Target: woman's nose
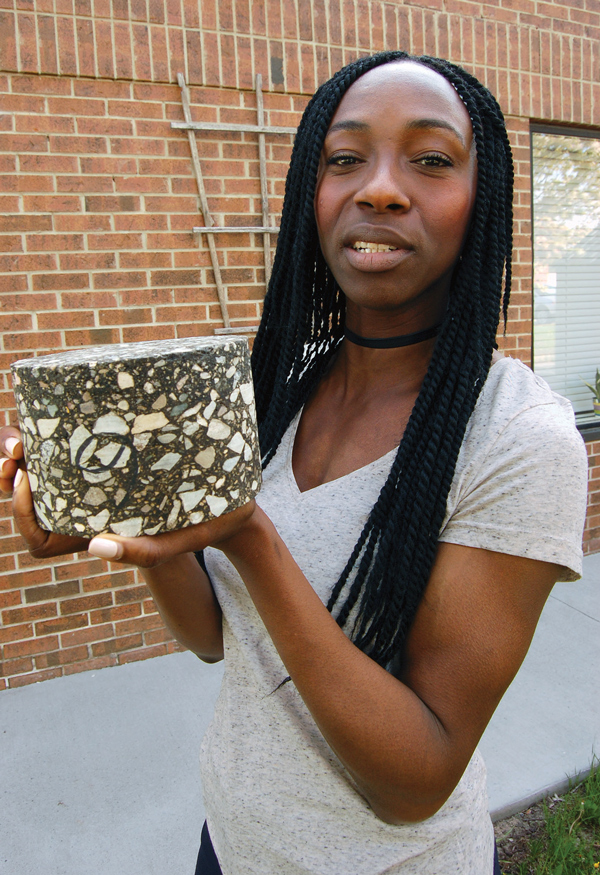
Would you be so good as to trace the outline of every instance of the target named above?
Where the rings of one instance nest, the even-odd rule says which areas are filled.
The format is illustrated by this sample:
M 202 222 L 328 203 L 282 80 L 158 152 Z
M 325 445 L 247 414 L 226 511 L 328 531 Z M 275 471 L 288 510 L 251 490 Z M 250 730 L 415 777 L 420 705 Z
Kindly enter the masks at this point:
M 401 169 L 396 162 L 385 162 L 381 161 L 370 167 L 366 167 L 360 186 L 355 195 L 354 199 L 357 204 L 368 206 L 379 212 L 384 212 L 388 210 L 407 210 L 410 206 L 410 198 L 407 187 L 407 182 Z

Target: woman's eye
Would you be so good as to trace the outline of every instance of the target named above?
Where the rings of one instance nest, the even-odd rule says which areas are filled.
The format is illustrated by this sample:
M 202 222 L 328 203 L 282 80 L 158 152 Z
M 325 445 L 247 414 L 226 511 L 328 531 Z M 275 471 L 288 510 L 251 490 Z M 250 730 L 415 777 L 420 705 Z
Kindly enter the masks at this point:
M 355 163 L 359 160 L 354 155 L 350 154 L 334 154 L 327 159 L 327 165 L 340 166 L 349 166 Z
M 427 167 L 449 167 L 453 166 L 453 162 L 447 157 L 443 155 L 435 153 L 431 153 L 417 159 L 417 163 Z

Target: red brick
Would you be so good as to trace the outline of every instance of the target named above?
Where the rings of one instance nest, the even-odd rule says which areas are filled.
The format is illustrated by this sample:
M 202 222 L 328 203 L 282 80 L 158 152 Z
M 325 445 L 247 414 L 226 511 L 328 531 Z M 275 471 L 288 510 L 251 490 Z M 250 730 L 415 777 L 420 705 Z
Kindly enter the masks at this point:
M 88 626 L 88 620 L 86 616 L 78 615 L 57 618 L 36 623 L 35 626 L 36 635 L 55 634 L 63 633 L 67 631 Z
M 10 332 L 19 331 L 32 331 L 32 318 L 30 314 L 17 314 L 19 315 L 0 316 L 0 331 L 6 331 Z
M 116 192 L 130 192 L 151 193 L 156 194 L 161 193 L 165 193 L 169 191 L 169 180 L 157 177 L 152 177 L 136 176 L 127 178 L 114 178 L 114 184 Z
M 118 343 L 121 339 L 117 330 L 108 328 L 97 328 L 93 329 L 70 331 L 65 331 L 65 342 L 69 347 L 92 346 L 105 344 Z
M 60 298 L 61 308 L 64 310 L 77 310 L 86 307 L 117 307 L 117 296 L 111 293 L 86 291 L 84 292 L 66 292 L 61 294 Z
M 10 271 L 14 272 L 25 271 L 36 271 L 43 270 L 50 271 L 56 269 L 56 256 L 47 254 L 35 255 L 24 254 L 16 255 L 10 255 L 0 256 L 0 271 Z M 33 301 L 29 300 L 30 307 Z
M 102 572 L 106 567 L 104 561 L 96 558 L 92 558 L 75 561 L 64 562 L 65 557 L 60 557 L 54 560 L 54 565 L 53 572 L 55 580 L 60 581 L 77 577 L 84 577 Z M 96 345 L 90 343 L 84 345 Z
M 4 658 L 9 659 L 17 657 L 30 656 L 50 651 L 55 650 L 59 647 L 59 640 L 57 636 L 47 636 L 39 638 L 31 638 L 23 641 L 19 641 L 12 644 L 6 644 L 4 648 Z
M 38 568 L 28 571 L 12 572 L 10 576 L 10 583 L 16 588 L 20 588 L 25 589 L 32 586 L 45 584 L 51 580 L 52 572 L 50 568 Z
M 3 625 L 17 624 L 27 622 L 33 622 L 42 618 L 53 617 L 57 616 L 57 609 L 55 603 L 46 603 L 38 605 L 11 609 L 2 612 L 2 621 Z
M 169 270 L 167 271 L 152 271 L 151 276 L 151 284 L 158 287 L 171 286 L 199 286 L 201 277 L 199 270 Z
M 112 268 L 116 268 L 116 253 L 112 252 L 84 253 L 61 253 L 59 260 L 61 270 L 103 270 Z M 114 297 L 110 296 L 106 299 L 112 302 L 103 306 L 115 306 Z M 88 299 L 79 295 L 76 299 L 82 302 Z M 87 302 L 84 306 L 97 306 Z M 65 296 L 61 297 L 64 303 Z
M 153 315 L 150 309 L 132 308 L 127 310 L 119 311 L 102 311 L 99 315 L 99 320 L 101 325 L 129 325 L 134 324 L 134 325 L 150 323 L 153 321 Z
M 146 284 L 146 277 L 145 273 L 133 271 L 116 271 L 107 273 L 97 273 L 93 275 L 93 285 L 95 289 L 117 289 L 129 287 L 136 287 Z
M 85 153 L 107 153 L 107 142 L 105 137 L 79 136 L 57 136 L 50 136 L 50 150 L 54 153 L 74 153 L 78 154 Z
M 147 647 L 160 643 L 166 642 L 170 642 L 174 640 L 169 631 L 163 626 L 154 630 L 145 632 L 144 637 L 144 641 Z
M 76 18 L 76 36 L 79 73 L 84 76 L 95 76 L 95 64 L 92 21 L 84 18 Z
M 6 213 L 13 212 L 19 209 L 19 199 L 16 195 L 12 194 L 0 194 L 0 211 Z
M 124 650 L 129 650 L 143 645 L 143 641 L 141 633 L 136 635 L 131 635 L 121 638 L 115 638 L 105 641 L 94 643 L 90 646 L 94 656 L 100 656 L 114 653 L 118 653 Z
M 85 208 L 86 212 L 105 212 L 112 213 L 118 211 L 138 211 L 140 208 L 140 201 L 138 197 L 127 195 L 105 196 L 97 196 L 89 195 L 85 197 Z
M 0 251 L 22 251 L 22 240 L 20 236 L 4 235 L 0 235 Z
M 70 631 L 62 633 L 60 637 L 62 647 L 68 647 L 100 641 L 114 637 L 114 628 L 112 624 L 108 623 L 101 625 L 89 626 L 76 631 Z
M 141 249 L 143 246 L 143 239 L 141 234 L 134 234 L 129 233 L 125 234 L 97 234 L 89 237 L 89 249 L 113 251 L 127 249 Z
M 4 536 L 8 535 L 13 534 L 13 530 L 12 521 L 8 519 L 3 519 L 5 520 L 0 520 L 0 535 Z
M 81 167 L 82 174 L 109 174 L 107 175 L 136 173 L 136 160 L 112 155 L 112 156 L 94 157 L 83 157 L 80 159 Z
M 98 76 L 114 78 L 115 72 L 113 53 L 111 22 L 102 20 L 96 20 L 93 22 L 94 28 L 96 49 L 97 53 L 96 57 L 98 69 Z
M 88 657 L 88 649 L 85 645 L 42 654 L 34 657 L 34 661 L 36 669 L 44 669 L 54 667 L 71 663 L 80 662 Z
M 0 9 L 0 55 L 2 58 L 2 68 L 7 71 L 18 69 L 17 53 L 16 30 L 15 15 L 11 12 Z
M 204 305 L 181 307 L 167 308 L 161 308 L 157 310 L 156 317 L 157 322 L 166 322 L 172 324 L 177 324 L 182 322 L 195 321 L 204 321 L 206 318 L 206 309 Z
M 16 215 L 0 215 L 0 232 L 31 231 L 42 231 L 51 230 L 52 226 L 52 219 L 51 215 L 27 215 L 20 214 Z
M 35 17 L 22 12 L 18 15 L 17 22 L 20 61 L 19 68 L 24 71 L 29 72 L 38 72 L 37 35 L 37 31 Z
M 80 582 L 77 580 L 68 580 L 61 583 L 50 584 L 27 588 L 24 592 L 26 604 L 40 601 L 60 599 L 80 592 Z
M 93 671 L 117 665 L 117 659 L 113 656 L 103 656 L 105 657 L 89 658 L 85 659 L 85 661 L 64 666 L 63 673 L 65 676 L 86 671 Z
M 130 652 L 120 653 L 118 660 L 119 664 L 125 664 L 167 654 L 167 647 L 164 645 L 156 645 L 153 647 L 145 647 L 141 650 L 135 650 Z
M 141 610 L 139 602 L 134 602 L 129 604 L 115 606 L 90 612 L 90 620 L 93 625 L 115 622 L 119 620 L 129 619 L 141 615 Z M 107 637 L 105 634 L 99 637 Z
M 103 592 L 72 599 L 65 599 L 60 602 L 60 611 L 61 615 L 77 614 L 112 605 L 113 601 L 111 592 Z
M 31 638 L 34 631 L 31 623 L 17 625 L 4 627 L 0 627 L 0 644 L 4 644 L 8 642 L 19 641 Z
M 19 675 L 18 677 L 11 677 L 9 681 L 9 688 L 15 688 L 53 678 L 60 676 L 62 672 L 60 668 L 55 668 L 43 671 L 37 671 L 30 674 Z
M 16 605 L 21 605 L 22 603 L 21 596 L 20 592 L 12 590 L 14 591 L 6 591 L 0 592 L 0 608 L 13 607 Z
M 71 93 L 71 83 L 66 80 L 61 80 L 56 77 L 49 76 L 27 75 L 19 75 L 12 78 L 12 92 L 43 94 L 67 94 Z
M 33 291 L 60 290 L 80 289 L 89 287 L 89 275 L 86 273 L 77 273 L 73 274 L 65 273 L 49 273 L 44 274 L 33 276 Z
M 82 235 L 74 234 L 34 234 L 26 236 L 28 251 L 47 251 L 51 252 L 80 250 L 84 248 L 84 239 Z M 70 222 L 65 223 L 70 225 Z
M 77 75 L 77 61 L 75 45 L 74 19 L 61 16 L 56 18 L 56 26 L 58 46 L 58 64 L 60 72 L 63 76 Z
M 33 667 L 33 660 L 29 657 L 23 657 L 9 660 L 4 660 L 0 665 L 0 675 L 7 677 L 26 673 L 32 671 Z
M 12 351 L 41 350 L 39 351 L 56 350 L 61 347 L 61 339 L 59 334 L 50 332 L 38 333 L 29 332 L 25 334 L 20 332 L 6 335 L 4 339 L 5 348 Z M 23 556 L 24 561 L 37 563 L 38 562 L 47 560 L 37 560 Z
M 138 267 L 142 268 L 163 267 L 170 267 L 172 259 L 170 252 L 163 252 L 143 251 L 141 252 L 121 252 L 119 256 L 119 263 L 121 268 L 127 268 Z
M 0 191 L 29 192 L 53 191 L 53 179 L 49 177 L 35 176 L 25 176 L 13 174 L 10 176 L 0 177 Z
M 149 249 L 166 249 L 170 251 L 185 248 L 198 248 L 191 230 L 183 233 L 160 233 L 148 234 L 147 243 Z
M 164 114 L 164 108 L 162 102 L 136 101 L 129 100 L 127 101 L 109 101 L 108 106 L 108 112 L 110 117 L 125 118 L 157 119 L 162 119 Z M 162 134 L 169 134 L 169 129 L 165 126 Z
M 16 170 L 16 157 L 12 155 L 0 154 L 0 172 L 5 173 L 14 173 Z
M 77 120 L 78 133 L 88 135 L 105 135 L 111 137 L 120 137 L 134 135 L 133 124 L 130 120 L 114 118 L 102 118 L 90 117 Z
M 175 332 L 173 326 L 145 326 L 143 327 L 124 327 L 122 331 L 123 337 L 123 342 L 144 342 L 167 339 L 171 339 L 175 336 Z
M 10 94 L 0 94 L 0 109 L 8 113 L 22 113 L 41 114 L 45 113 L 46 101 L 45 97 L 38 95 Z
M 158 613 L 155 613 L 115 623 L 115 633 L 117 637 L 124 635 L 132 634 L 136 632 L 148 632 L 149 630 L 164 629 L 164 625 Z

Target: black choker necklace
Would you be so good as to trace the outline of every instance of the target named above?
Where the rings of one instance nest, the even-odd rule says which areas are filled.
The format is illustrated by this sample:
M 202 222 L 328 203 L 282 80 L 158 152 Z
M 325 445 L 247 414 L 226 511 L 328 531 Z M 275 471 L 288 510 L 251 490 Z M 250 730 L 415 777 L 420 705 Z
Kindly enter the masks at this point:
M 376 349 L 386 349 L 402 347 L 419 343 L 434 337 L 439 333 L 441 325 L 439 325 L 419 332 L 387 338 L 366 338 L 358 335 L 345 326 L 344 332 L 345 337 L 353 343 L 364 347 Z

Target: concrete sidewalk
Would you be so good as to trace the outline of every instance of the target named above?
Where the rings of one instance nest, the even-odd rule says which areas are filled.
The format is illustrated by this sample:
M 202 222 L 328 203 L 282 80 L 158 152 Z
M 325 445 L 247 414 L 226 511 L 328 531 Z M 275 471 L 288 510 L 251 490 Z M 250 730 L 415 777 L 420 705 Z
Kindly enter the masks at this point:
M 0 792 L 2 800 L 2 826 L 0 832 L 0 875 L 189 875 L 193 874 L 203 815 L 197 760 L 200 739 L 209 721 L 221 679 L 222 667 L 204 665 L 188 652 L 118 667 L 75 675 L 0 693 Z M 513 812 L 564 784 L 567 778 L 588 769 L 594 751 L 600 754 L 600 554 L 585 559 L 583 582 L 556 586 L 544 612 L 524 666 L 494 716 L 481 745 L 489 769 L 490 810 L 496 816 Z

